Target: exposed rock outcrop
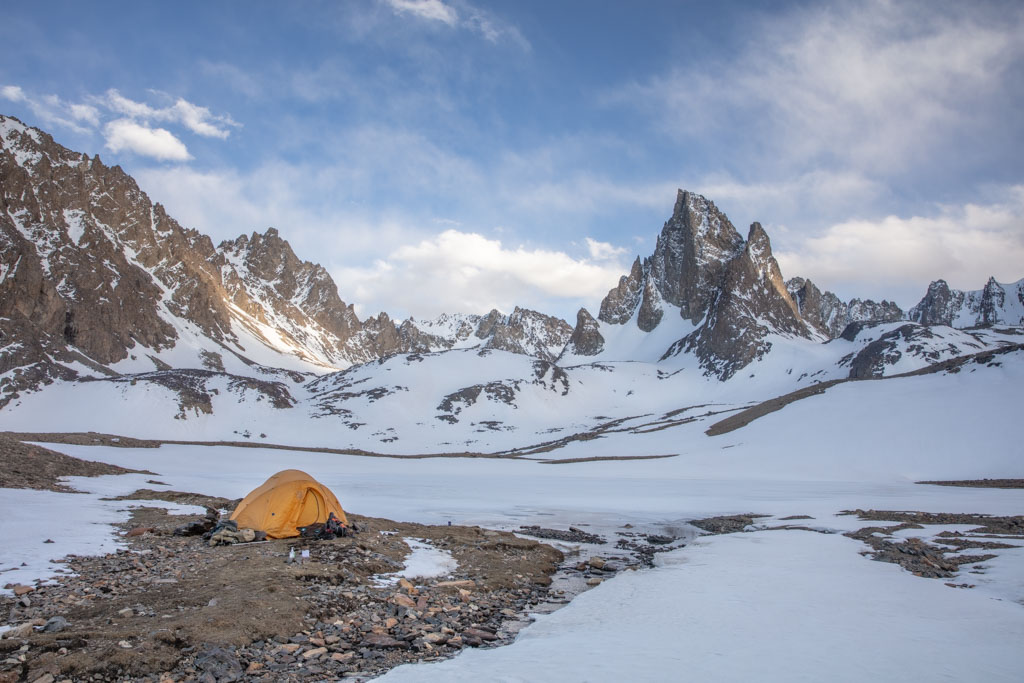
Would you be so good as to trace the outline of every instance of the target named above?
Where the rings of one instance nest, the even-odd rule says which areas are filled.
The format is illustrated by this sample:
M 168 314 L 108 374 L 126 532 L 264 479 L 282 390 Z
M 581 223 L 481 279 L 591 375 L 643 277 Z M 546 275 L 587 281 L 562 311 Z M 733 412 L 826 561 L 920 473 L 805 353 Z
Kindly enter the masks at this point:
M 599 354 L 604 348 L 605 340 L 601 334 L 598 323 L 584 307 L 578 311 L 576 326 L 566 346 L 566 352 L 574 355 L 585 356 L 593 356 Z
M 857 322 L 893 322 L 905 319 L 905 314 L 897 304 L 886 300 L 880 302 L 855 298 L 845 303 L 830 291 L 823 292 L 808 279 L 797 277 L 789 280 L 786 284 L 788 291 L 796 303 L 798 310 L 803 318 L 818 331 L 832 339 L 839 337 L 849 324 Z

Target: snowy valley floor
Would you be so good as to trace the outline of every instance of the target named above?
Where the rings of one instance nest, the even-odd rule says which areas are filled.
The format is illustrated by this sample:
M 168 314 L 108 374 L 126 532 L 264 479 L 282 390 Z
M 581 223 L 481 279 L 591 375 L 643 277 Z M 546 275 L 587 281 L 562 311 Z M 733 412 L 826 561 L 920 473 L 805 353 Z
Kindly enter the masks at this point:
M 61 567 L 49 561 L 66 555 L 110 552 L 121 543 L 109 525 L 127 519 L 126 503 L 100 500 L 162 483 L 168 489 L 236 499 L 280 468 L 307 470 L 337 493 L 346 509 L 364 515 L 429 524 L 477 525 L 510 531 L 531 524 L 564 529 L 571 525 L 608 538 L 610 545 L 586 549 L 607 555 L 623 533 L 652 533 L 681 539 L 686 546 L 658 555 L 654 569 L 620 573 L 552 614 L 540 615 L 510 646 L 466 651 L 446 662 L 401 666 L 381 680 L 551 681 L 662 680 L 686 674 L 696 680 L 951 680 L 1020 681 L 1024 665 L 1024 539 L 984 539 L 1012 547 L 995 550 L 963 549 L 964 554 L 994 553 L 994 558 L 963 565 L 956 578 L 923 579 L 894 564 L 868 560 L 869 545 L 841 533 L 898 524 L 838 514 L 845 510 L 898 510 L 1014 516 L 1024 514 L 1024 490 L 920 485 L 899 474 L 900 458 L 893 458 L 892 473 L 876 467 L 873 476 L 857 478 L 863 463 L 832 463 L 835 480 L 821 479 L 822 463 L 808 467 L 810 478 L 795 477 L 797 455 L 791 455 L 773 477 L 767 465 L 757 468 L 711 465 L 707 456 L 697 469 L 688 459 L 590 462 L 554 466 L 535 462 L 493 459 L 404 460 L 246 448 L 180 446 L 140 449 L 62 445 L 56 449 L 73 456 L 155 473 L 69 479 L 86 494 L 0 489 L 0 536 L 6 540 L 0 567 L 4 583 L 32 583 Z M 763 514 L 754 531 L 695 539 L 689 520 L 745 513 Z M 943 531 L 966 532 L 977 527 L 949 522 L 895 531 L 891 539 L 933 538 Z M 930 470 L 914 459 L 915 474 L 946 478 L 951 471 L 946 457 Z M 757 452 L 740 444 L 724 453 L 754 458 Z M 973 469 L 976 476 L 1013 476 L 1015 472 Z M 793 524 L 807 529 L 766 530 Z M 825 456 L 808 450 L 805 460 Z

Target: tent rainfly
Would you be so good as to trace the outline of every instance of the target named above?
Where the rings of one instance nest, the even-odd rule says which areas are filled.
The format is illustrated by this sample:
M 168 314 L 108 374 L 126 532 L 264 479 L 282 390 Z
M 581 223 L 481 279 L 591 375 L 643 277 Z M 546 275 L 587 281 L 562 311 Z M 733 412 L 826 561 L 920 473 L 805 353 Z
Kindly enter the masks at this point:
M 248 494 L 240 503 L 229 519 L 236 521 L 239 527 L 265 531 L 269 538 L 288 538 L 300 535 L 299 528 L 313 524 L 326 522 L 331 511 L 344 525 L 348 524 L 345 513 L 335 495 L 326 487 L 304 472 L 292 469 L 275 473 L 263 484 Z

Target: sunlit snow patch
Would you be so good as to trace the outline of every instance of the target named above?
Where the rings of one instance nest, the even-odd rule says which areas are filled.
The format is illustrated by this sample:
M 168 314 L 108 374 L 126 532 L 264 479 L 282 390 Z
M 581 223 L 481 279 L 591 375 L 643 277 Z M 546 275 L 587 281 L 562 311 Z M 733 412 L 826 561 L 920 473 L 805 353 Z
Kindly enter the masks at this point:
M 385 586 L 395 583 L 401 578 L 412 579 L 417 578 L 424 579 L 445 576 L 457 569 L 458 564 L 448 551 L 435 548 L 428 541 L 422 540 L 405 539 L 411 550 L 410 554 L 406 557 L 404 568 L 397 572 L 375 576 L 372 580 L 376 586 Z

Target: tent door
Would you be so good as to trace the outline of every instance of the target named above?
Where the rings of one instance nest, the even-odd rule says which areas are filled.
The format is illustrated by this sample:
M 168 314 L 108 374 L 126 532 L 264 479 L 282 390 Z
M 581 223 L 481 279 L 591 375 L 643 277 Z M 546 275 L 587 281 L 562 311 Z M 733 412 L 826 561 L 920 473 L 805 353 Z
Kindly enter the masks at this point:
M 318 492 L 312 489 L 308 489 L 305 494 L 296 524 L 297 528 L 320 522 L 326 521 L 327 513 L 327 509 L 326 502 Z

